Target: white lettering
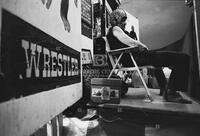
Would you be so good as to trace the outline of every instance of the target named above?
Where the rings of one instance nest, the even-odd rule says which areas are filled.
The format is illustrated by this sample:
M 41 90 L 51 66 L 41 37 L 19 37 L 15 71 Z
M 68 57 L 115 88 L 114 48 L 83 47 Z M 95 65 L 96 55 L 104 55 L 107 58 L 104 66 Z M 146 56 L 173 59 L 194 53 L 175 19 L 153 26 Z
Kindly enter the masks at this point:
M 67 57 L 67 66 L 68 76 L 71 76 L 72 75 L 71 70 L 71 59 L 68 55 Z
M 36 77 L 41 77 L 39 76 L 46 77 L 55 77 L 70 76 L 79 75 L 80 73 L 79 68 L 78 59 L 72 57 L 53 51 L 41 46 L 31 42 L 24 40 L 22 40 L 22 48 L 23 48 L 25 52 L 26 62 L 26 76 L 27 78 Z M 40 56 L 42 52 L 44 56 Z M 43 59 L 42 61 L 39 59 Z M 40 63 L 43 62 L 43 64 Z M 42 65 L 44 66 L 39 66 Z
M 37 48 L 38 55 L 37 56 L 37 62 L 36 59 L 36 44 L 31 43 L 31 49 L 30 47 L 31 51 L 30 61 L 29 58 L 28 53 L 29 45 L 28 41 L 24 40 L 22 40 L 22 46 L 25 50 L 26 58 L 27 67 L 26 72 L 26 77 L 29 78 L 30 78 L 32 73 L 32 68 L 34 64 L 35 77 L 39 77 L 39 64 L 40 58 L 41 48 L 39 45 Z
M 24 48 L 26 57 L 26 63 L 27 67 L 26 72 L 26 77 L 28 77 L 28 74 L 29 64 L 30 66 L 29 61 L 28 55 L 29 43 L 27 41 L 23 40 L 22 41 L 22 47 Z
M 79 73 L 78 68 L 78 61 L 79 60 L 75 59 L 75 75 L 78 75 L 78 71 Z
M 62 76 L 63 71 L 62 60 L 62 56 L 59 52 L 58 57 L 58 76 Z M 64 56 L 64 55 L 63 54 L 63 56 Z
M 64 76 L 66 76 L 67 72 L 67 65 L 66 67 L 67 63 L 67 56 L 65 55 L 63 55 L 64 68 Z
M 74 72 L 75 68 L 75 64 L 74 66 L 75 61 L 74 63 L 74 58 L 71 58 L 71 66 L 72 76 L 76 74 Z
M 50 52 L 47 48 L 43 48 L 44 58 L 44 66 L 43 73 L 43 77 L 50 77 Z
M 40 54 L 42 50 L 42 47 L 38 45 L 37 46 L 37 54 L 38 52 L 37 61 L 37 67 L 35 69 L 36 77 L 39 77 L 39 68 L 40 58 Z
M 50 60 L 52 61 L 51 64 L 52 62 L 51 67 L 51 76 L 53 77 L 57 77 L 57 64 L 56 66 L 57 62 L 56 64 L 57 58 L 57 53 L 53 51 L 51 51 L 51 55 L 52 59 Z

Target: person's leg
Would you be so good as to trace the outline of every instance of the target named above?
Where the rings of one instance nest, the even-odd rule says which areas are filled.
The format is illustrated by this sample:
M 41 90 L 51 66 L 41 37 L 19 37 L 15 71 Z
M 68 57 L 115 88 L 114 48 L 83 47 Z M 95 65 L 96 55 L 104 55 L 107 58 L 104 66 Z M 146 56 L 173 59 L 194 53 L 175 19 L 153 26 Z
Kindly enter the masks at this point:
M 171 89 L 176 90 L 183 91 L 187 90 L 187 86 L 189 70 L 189 56 L 183 53 L 172 52 L 162 51 L 146 51 L 144 52 L 138 53 L 134 55 L 135 58 L 138 65 L 141 66 L 148 65 L 152 65 L 156 67 L 170 67 L 172 70 L 172 72 L 169 79 L 169 83 L 168 87 Z M 158 68 L 158 74 L 161 75 L 162 73 Z M 162 79 L 162 81 L 164 81 L 165 82 L 167 80 Z M 157 77 L 163 77 L 164 75 L 160 76 Z M 184 85 L 182 84 L 183 82 L 184 84 Z
M 172 90 L 185 91 L 183 92 L 187 91 L 188 87 L 188 83 L 189 69 L 190 59 L 188 55 L 184 54 L 180 54 L 176 56 L 176 60 L 178 60 L 176 64 L 177 65 L 172 66 L 172 71 L 169 79 L 168 88 L 170 88 Z
M 168 88 L 170 90 L 169 93 L 174 94 L 172 95 L 176 94 L 176 91 L 183 91 L 187 90 L 188 79 L 189 69 L 189 56 L 185 54 L 181 53 L 172 52 L 160 51 L 144 51 L 146 52 L 135 53 L 134 57 L 136 58 L 136 61 L 138 65 L 152 65 L 156 67 L 168 67 L 172 68 L 172 72 L 169 79 Z M 161 81 L 164 81 L 161 76 L 156 77 L 159 79 L 161 78 Z M 168 97 L 167 94 L 165 98 Z M 175 92 L 173 93 L 170 92 Z
M 157 55 L 156 51 L 155 53 L 151 51 L 149 52 L 150 51 L 145 51 L 141 52 L 135 51 L 137 52 L 132 52 L 134 57 L 136 61 L 139 66 L 150 65 L 152 65 L 151 61 L 153 58 L 149 60 L 147 60 L 148 56 L 158 56 Z M 167 83 L 166 78 L 163 71 L 161 66 L 163 65 L 159 65 L 159 67 L 156 67 L 154 71 L 156 79 L 157 79 L 158 83 L 159 86 L 161 90 L 160 94 L 162 95 L 163 93 L 166 89 L 166 85 Z M 134 65 L 131 59 L 129 54 L 124 54 L 121 59 L 122 65 L 125 67 L 129 67 L 134 66 Z M 155 66 L 154 63 L 153 65 Z M 157 58 L 159 57 L 155 57 Z M 156 55 L 153 55 L 154 54 Z
M 182 103 L 193 103 L 190 101 L 186 100 L 179 97 L 177 97 L 181 94 L 177 93 L 177 91 L 182 91 L 186 92 L 188 88 L 188 84 L 189 68 L 190 59 L 188 55 L 182 54 L 178 56 L 177 55 L 179 62 L 175 67 L 172 67 L 172 71 L 170 76 L 168 86 L 167 88 L 169 88 L 167 93 L 165 93 L 164 98 L 168 101 L 176 102 L 178 101 Z
M 156 69 L 155 67 L 154 73 L 157 80 L 158 84 L 160 88 L 160 95 L 162 96 L 164 92 L 165 92 L 167 88 L 166 89 L 167 82 L 166 78 L 162 69 L 162 67 L 157 67 Z

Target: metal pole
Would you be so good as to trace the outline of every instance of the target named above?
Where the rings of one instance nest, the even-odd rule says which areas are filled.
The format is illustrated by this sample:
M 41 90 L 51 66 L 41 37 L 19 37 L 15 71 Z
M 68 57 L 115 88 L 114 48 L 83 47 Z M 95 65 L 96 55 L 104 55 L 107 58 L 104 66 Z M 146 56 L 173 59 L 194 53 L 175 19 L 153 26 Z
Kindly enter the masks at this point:
M 139 75 L 142 82 L 147 93 L 147 95 L 150 101 L 151 101 L 152 103 L 153 99 L 146 84 L 141 73 L 139 68 L 136 62 L 133 57 L 132 53 L 129 51 L 129 55 L 130 55 L 133 62 Z
M 197 57 L 198 63 L 198 67 L 199 79 L 200 77 L 200 54 L 199 41 L 198 26 L 197 17 L 196 4 L 196 0 L 193 0 L 193 4 L 194 12 L 193 10 L 194 14 L 194 18 L 195 28 L 196 42 L 197 54 L 198 59 Z

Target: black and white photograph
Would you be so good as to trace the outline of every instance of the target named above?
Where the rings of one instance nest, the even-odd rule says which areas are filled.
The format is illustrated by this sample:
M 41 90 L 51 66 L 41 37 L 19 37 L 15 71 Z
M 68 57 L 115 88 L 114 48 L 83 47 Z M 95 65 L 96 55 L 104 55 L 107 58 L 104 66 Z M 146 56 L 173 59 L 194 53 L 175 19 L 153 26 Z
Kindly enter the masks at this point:
M 0 124 L 0 136 L 200 136 L 200 0 L 0 0 Z

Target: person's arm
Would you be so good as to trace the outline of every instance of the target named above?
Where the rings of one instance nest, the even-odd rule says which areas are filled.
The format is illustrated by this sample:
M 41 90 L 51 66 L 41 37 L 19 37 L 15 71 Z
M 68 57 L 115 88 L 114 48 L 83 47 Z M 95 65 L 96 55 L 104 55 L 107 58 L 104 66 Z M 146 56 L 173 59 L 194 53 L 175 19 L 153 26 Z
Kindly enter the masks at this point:
M 141 47 L 141 46 L 148 49 L 146 45 L 145 45 L 139 41 L 137 41 L 133 39 L 124 33 L 124 32 L 120 27 L 116 26 L 114 27 L 113 28 L 113 35 L 119 40 L 123 43 L 131 47 L 133 46 L 134 47 Z

